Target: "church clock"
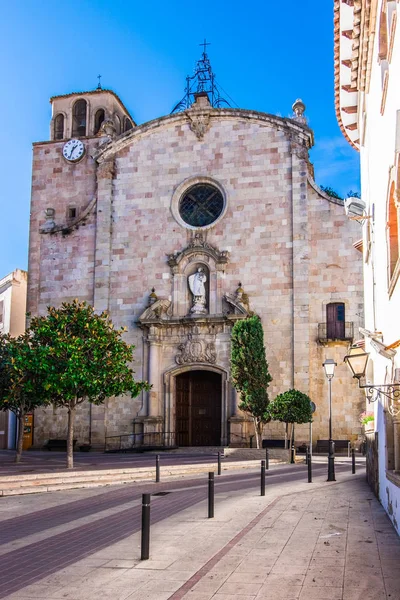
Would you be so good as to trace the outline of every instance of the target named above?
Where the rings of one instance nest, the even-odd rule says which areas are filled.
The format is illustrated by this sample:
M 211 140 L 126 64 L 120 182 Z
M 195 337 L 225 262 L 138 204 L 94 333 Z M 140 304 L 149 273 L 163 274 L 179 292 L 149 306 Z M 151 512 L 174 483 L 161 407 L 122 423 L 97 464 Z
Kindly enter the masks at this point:
M 70 139 L 63 147 L 63 155 L 66 160 L 70 162 L 76 162 L 80 160 L 84 155 L 85 151 L 85 147 L 82 141 L 77 139 Z

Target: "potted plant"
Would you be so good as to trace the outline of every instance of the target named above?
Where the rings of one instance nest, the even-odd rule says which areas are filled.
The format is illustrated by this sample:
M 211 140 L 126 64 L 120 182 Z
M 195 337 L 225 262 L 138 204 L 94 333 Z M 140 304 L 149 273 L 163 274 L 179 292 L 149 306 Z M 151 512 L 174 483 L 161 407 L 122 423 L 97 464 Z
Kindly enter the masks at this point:
M 365 432 L 372 432 L 374 429 L 374 413 L 370 411 L 365 411 L 361 413 L 360 417 L 360 421 L 363 426 L 364 424 Z

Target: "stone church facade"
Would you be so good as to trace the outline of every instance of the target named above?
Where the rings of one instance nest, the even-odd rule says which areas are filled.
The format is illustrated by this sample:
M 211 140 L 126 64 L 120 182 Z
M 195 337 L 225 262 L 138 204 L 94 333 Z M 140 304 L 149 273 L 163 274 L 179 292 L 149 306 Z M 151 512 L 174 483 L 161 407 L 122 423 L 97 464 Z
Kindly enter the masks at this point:
M 354 331 L 362 322 L 362 255 L 351 245 L 359 239 L 359 225 L 346 219 L 342 202 L 326 195 L 314 181 L 308 153 L 314 142 L 300 101 L 295 102 L 293 119 L 248 110 L 212 107 L 205 91 L 195 94 L 190 108 L 137 126 L 118 97 L 111 91 L 99 89 L 92 92 L 52 97 L 51 141 L 34 143 L 29 259 L 28 312 L 42 315 L 48 306 L 78 298 L 93 304 L 98 311 L 107 310 L 116 327 L 126 326 L 125 340 L 135 345 L 135 370 L 137 378 L 149 380 L 153 388 L 135 399 L 126 396 L 108 399 L 103 407 L 81 405 L 76 421 L 76 438 L 100 447 L 114 435 L 161 432 L 168 443 L 184 446 L 245 445 L 253 433 L 251 421 L 238 408 L 239 400 L 230 380 L 230 335 L 234 322 L 254 312 L 260 316 L 264 329 L 266 353 L 271 375 L 270 397 L 294 387 L 310 395 L 317 407 L 313 427 L 314 440 L 328 438 L 327 384 L 322 366 L 325 358 L 334 358 L 338 365 L 333 385 L 333 438 L 356 440 L 361 432 L 358 418 L 363 406 L 362 396 L 342 361 Z M 62 410 L 47 409 L 36 412 L 34 445 L 39 446 L 48 438 L 65 437 L 66 417 Z M 265 429 L 265 437 L 282 437 L 283 425 L 271 422 Z M 308 440 L 308 426 L 300 426 L 296 436 L 298 440 Z

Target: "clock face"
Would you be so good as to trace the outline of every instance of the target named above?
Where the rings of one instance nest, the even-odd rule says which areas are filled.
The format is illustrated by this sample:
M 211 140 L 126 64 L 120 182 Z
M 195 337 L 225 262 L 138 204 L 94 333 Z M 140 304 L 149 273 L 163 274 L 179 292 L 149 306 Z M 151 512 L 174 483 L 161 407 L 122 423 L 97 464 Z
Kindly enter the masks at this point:
M 83 156 L 85 152 L 85 147 L 81 140 L 75 139 L 70 139 L 63 147 L 63 155 L 66 160 L 70 162 L 76 162 L 80 160 Z

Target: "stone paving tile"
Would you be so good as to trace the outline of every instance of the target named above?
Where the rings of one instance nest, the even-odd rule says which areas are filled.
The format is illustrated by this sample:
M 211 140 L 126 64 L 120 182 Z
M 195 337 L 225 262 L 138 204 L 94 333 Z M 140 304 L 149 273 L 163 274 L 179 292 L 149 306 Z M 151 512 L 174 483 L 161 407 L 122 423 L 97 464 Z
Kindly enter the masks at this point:
M 289 586 L 295 587 L 303 584 L 305 577 L 305 575 L 297 573 L 292 573 L 290 574 L 287 572 L 283 574 L 282 573 L 276 574 L 278 573 L 271 572 L 267 577 L 265 583 L 266 586 L 278 586 L 282 584 L 282 582 Z
M 285 585 L 283 582 L 279 585 L 263 585 L 256 597 L 257 600 L 297 600 L 300 596 L 301 591 L 302 587 L 300 585 L 296 586 Z
M 256 595 L 260 590 L 263 586 L 263 584 L 257 583 L 246 583 L 242 582 L 230 583 L 226 582 L 219 588 L 218 593 L 223 594 L 232 595 Z
M 266 581 L 268 574 L 267 570 L 263 573 L 254 573 L 238 572 L 237 570 L 229 576 L 226 580 L 229 583 L 238 583 L 236 582 L 245 583 L 259 583 L 263 584 Z M 198 585 L 202 584 L 200 582 Z
M 211 598 L 215 597 L 215 596 L 214 592 L 203 592 L 189 591 L 188 593 L 183 596 L 182 595 L 183 600 L 211 600 Z
M 53 597 L 53 593 L 56 593 L 59 589 L 58 585 L 33 584 L 24 588 L 24 589 L 15 594 L 10 595 L 6 598 L 22 597 L 35 598 L 41 598 L 45 599 Z
M 218 600 L 232 600 L 233 596 L 231 595 L 216 593 L 213 597 L 213 599 Z M 243 595 L 235 594 L 234 598 L 237 600 L 253 600 L 257 597 L 253 595 Z
M 342 600 L 343 587 L 325 587 L 303 587 L 300 595 L 299 596 L 299 600 Z
M 358 588 L 354 588 L 352 589 L 345 589 L 343 593 L 343 600 L 387 600 L 388 597 L 385 592 L 380 591 L 373 589 L 365 591 Z M 399 600 L 400 598 L 399 596 L 390 596 L 388 600 Z
M 129 596 L 128 595 L 129 600 L 167 600 L 171 597 L 171 592 L 167 591 L 168 592 L 156 592 L 156 594 L 147 590 L 139 589 L 138 591 L 134 592 Z
M 210 574 L 205 576 L 197 583 L 193 587 L 191 591 L 205 593 L 216 593 L 227 580 L 227 574 Z M 243 582 L 243 580 L 240 581 Z

